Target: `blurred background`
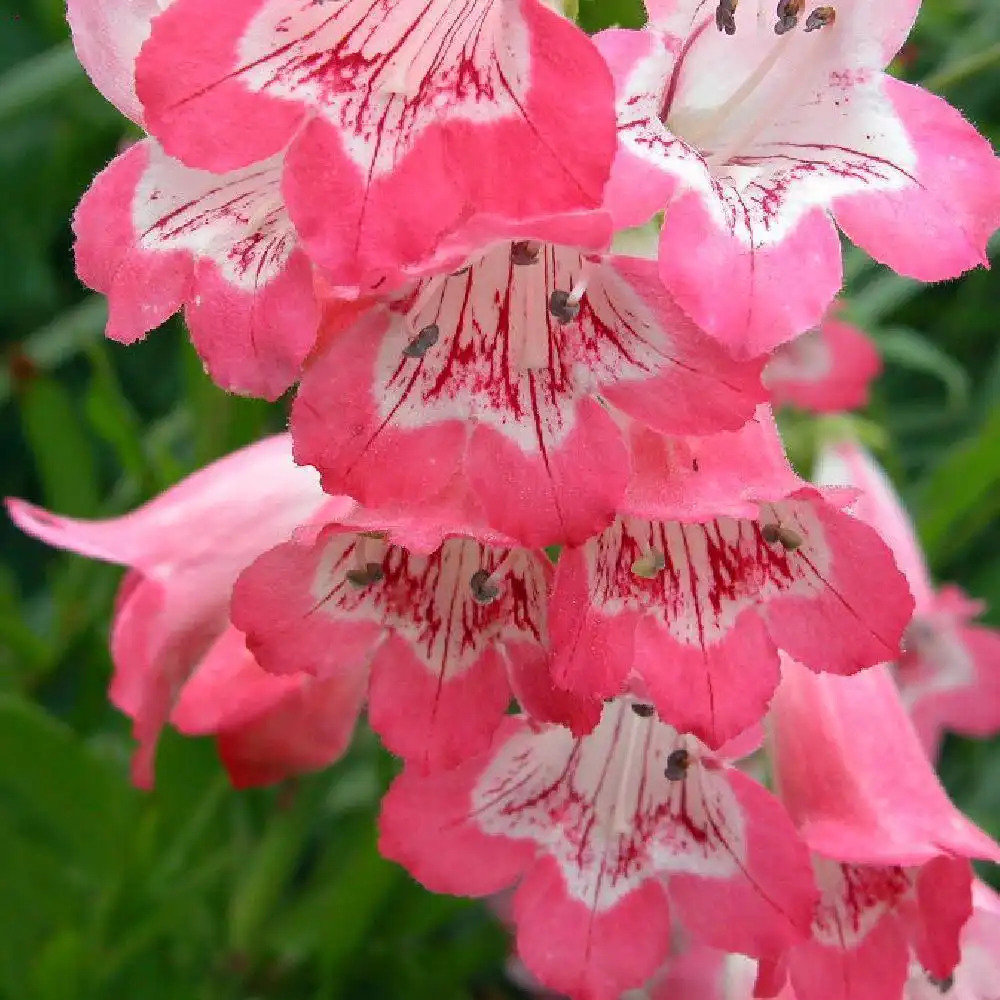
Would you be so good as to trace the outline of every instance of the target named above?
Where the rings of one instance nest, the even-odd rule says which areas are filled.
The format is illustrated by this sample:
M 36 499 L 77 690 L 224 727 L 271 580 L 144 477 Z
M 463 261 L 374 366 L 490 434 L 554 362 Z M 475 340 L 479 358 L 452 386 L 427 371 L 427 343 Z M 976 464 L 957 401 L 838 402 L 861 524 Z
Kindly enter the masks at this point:
M 480 904 L 428 895 L 375 851 L 374 815 L 395 766 L 363 729 L 346 759 L 328 771 L 275 789 L 236 793 L 229 788 L 211 742 L 166 735 L 158 755 L 156 791 L 139 793 L 128 782 L 128 724 L 107 704 L 107 627 L 119 570 L 48 550 L 2 521 L 0 531 L 0 996 L 11 1000 L 329 998 L 501 998 L 521 995 L 505 977 L 506 936 Z M 132 349 L 103 341 L 104 302 L 73 277 L 69 218 L 91 178 L 130 137 L 129 126 L 92 88 L 73 57 L 59 0 L 0 0 L 0 449 L 0 494 L 25 497 L 62 513 L 94 517 L 122 513 L 210 460 L 284 424 L 285 408 L 226 396 L 207 380 L 176 319 Z M 875 337 L 886 363 L 861 429 L 888 468 L 915 519 L 937 580 L 956 582 L 991 606 L 987 622 L 1000 624 L 1000 277 L 983 269 L 958 282 L 928 288 L 887 273 L 853 249 L 848 253 L 848 316 Z M 993 0 L 925 0 L 918 26 L 894 69 L 948 97 L 997 145 L 1000 140 L 1000 5 Z M 948 739 L 941 776 L 959 805 L 992 834 L 1000 837 L 1000 745 Z M 588 29 L 639 22 L 640 8 L 629 0 L 581 0 L 580 19 Z M 783 419 L 792 456 L 805 465 L 815 438 L 815 421 L 793 412 Z

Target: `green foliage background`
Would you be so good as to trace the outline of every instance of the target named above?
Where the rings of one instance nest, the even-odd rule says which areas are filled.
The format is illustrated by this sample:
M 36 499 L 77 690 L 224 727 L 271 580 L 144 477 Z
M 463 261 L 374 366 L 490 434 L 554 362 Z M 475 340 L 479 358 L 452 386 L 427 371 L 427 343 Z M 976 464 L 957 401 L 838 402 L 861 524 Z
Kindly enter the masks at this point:
M 395 767 L 363 731 L 348 757 L 328 772 L 273 790 L 236 793 L 229 789 L 210 743 L 167 736 L 160 752 L 156 792 L 142 794 L 128 785 L 129 730 L 105 699 L 109 672 L 106 633 L 118 570 L 49 551 L 2 522 L 0 529 L 0 997 L 21 1000 L 248 1000 L 252 998 L 500 998 L 518 995 L 504 977 L 505 937 L 479 904 L 427 895 L 375 852 L 373 821 L 379 796 Z M 91 88 L 69 48 L 60 0 L 0 0 L 0 324 L 5 362 L 0 374 L 0 492 L 30 498 L 60 512 L 93 517 L 120 514 L 202 464 L 284 423 L 284 409 L 227 396 L 208 383 L 176 320 L 141 344 L 125 350 L 101 339 L 106 306 L 73 278 L 69 218 L 78 197 L 128 133 L 127 123 Z M 887 365 L 862 429 L 881 454 L 915 516 L 934 571 L 989 602 L 991 623 L 1000 626 L 1000 283 L 994 273 L 981 270 L 958 282 L 927 288 L 886 273 L 852 249 L 848 257 L 850 312 L 879 340 Z M 993 0 L 928 0 L 897 72 L 943 93 L 997 143 L 1000 139 L 1000 6 Z M 1000 744 L 949 741 L 941 771 L 957 802 L 994 835 L 1000 837 Z M 588 29 L 640 21 L 638 0 L 581 0 L 580 19 Z M 793 414 L 784 421 L 793 458 L 807 461 L 816 423 Z

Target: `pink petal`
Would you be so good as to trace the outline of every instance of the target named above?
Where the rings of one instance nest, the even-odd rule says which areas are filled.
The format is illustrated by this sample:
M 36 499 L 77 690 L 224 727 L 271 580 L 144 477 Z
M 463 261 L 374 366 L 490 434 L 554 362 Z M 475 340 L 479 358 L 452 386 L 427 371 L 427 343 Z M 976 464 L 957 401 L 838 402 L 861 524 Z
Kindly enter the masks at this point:
M 888 545 L 914 596 L 917 614 L 925 612 L 933 602 L 933 589 L 928 568 L 913 525 L 900 499 L 885 472 L 865 449 L 855 442 L 843 441 L 822 448 L 813 475 L 815 482 L 828 486 L 844 485 L 856 487 L 862 492 L 849 508 L 855 516 L 875 528 Z
M 95 85 L 107 99 L 136 124 L 142 120 L 142 109 L 134 89 L 134 62 L 144 41 L 148 36 L 152 20 L 171 0 L 68 0 L 67 12 L 77 56 Z
M 216 578 L 232 580 L 258 554 L 285 537 L 331 499 L 320 490 L 314 471 L 293 464 L 289 436 L 272 436 L 215 461 L 131 513 L 104 521 L 89 521 L 60 517 L 20 500 L 7 499 L 8 512 L 21 529 L 48 544 L 100 560 L 138 567 L 150 575 L 168 580 L 181 565 L 191 572 L 202 566 L 206 575 L 205 587 L 216 587 Z M 347 497 L 334 503 L 346 511 L 353 504 Z
M 871 530 L 802 489 L 790 500 L 764 505 L 760 522 L 722 517 L 701 525 L 622 518 L 586 546 L 564 550 L 558 565 L 551 617 L 554 679 L 577 693 L 605 697 L 620 692 L 631 675 L 646 689 L 666 721 L 717 747 L 761 718 L 778 679 L 777 647 L 793 651 L 815 669 L 849 673 L 894 655 L 912 607 L 906 589 L 884 546 Z M 792 529 L 799 544 L 792 549 L 766 539 L 762 524 Z M 663 569 L 646 576 L 632 568 L 654 557 L 663 560 Z
M 738 427 L 747 420 L 759 392 L 757 364 L 737 364 L 689 323 L 657 287 L 654 265 L 642 260 L 595 261 L 570 248 L 542 245 L 532 265 L 514 264 L 511 245 L 504 244 L 457 274 L 427 280 L 389 312 L 374 310 L 346 335 L 333 338 L 306 374 L 292 417 L 298 458 L 321 469 L 327 490 L 348 492 L 375 512 L 419 499 L 424 509 L 443 498 L 450 504 L 430 516 L 463 520 L 462 499 L 446 489 L 462 469 L 490 526 L 529 545 L 582 540 L 607 525 L 625 487 L 628 468 L 624 445 L 611 417 L 591 396 L 596 395 L 660 430 L 683 434 Z M 545 304 L 554 292 L 567 292 L 585 284 L 577 318 L 559 323 Z
M 723 515 L 734 517 L 757 517 L 759 502 L 781 499 L 805 485 L 788 463 L 782 442 L 769 407 L 759 406 L 754 417 L 739 430 L 697 437 L 670 437 L 658 434 L 634 423 L 628 428 L 633 472 L 622 508 L 639 517 L 660 520 L 696 521 Z
M 77 270 L 82 280 L 110 297 L 108 336 L 129 344 L 184 306 L 194 343 L 213 377 L 223 388 L 275 398 L 291 384 L 313 343 L 319 319 L 310 264 L 299 248 L 279 192 L 280 157 L 224 176 L 189 169 L 166 155 L 149 139 L 120 155 L 97 179 L 78 207 L 75 219 Z
M 902 274 L 925 281 L 941 281 L 981 264 L 987 265 L 986 243 L 1000 223 L 1000 164 L 989 143 L 945 101 L 914 86 L 886 77 L 883 86 L 916 154 L 908 184 L 896 191 L 877 191 L 843 196 L 834 203 L 835 217 L 845 233 L 878 260 Z
M 828 318 L 817 328 L 778 348 L 765 370 L 764 380 L 771 390 L 773 402 L 777 405 L 790 405 L 820 413 L 833 412 L 861 408 L 867 404 L 870 384 L 882 372 L 882 361 L 877 349 L 864 333 L 850 324 Z
M 594 1000 L 619 1000 L 624 990 L 642 984 L 663 961 L 668 943 L 665 931 L 671 924 L 665 889 L 654 880 L 644 883 L 608 912 L 593 909 L 569 895 L 557 862 L 545 857 L 533 866 L 514 896 L 518 954 L 540 981 L 562 994 Z
M 202 0 L 179 0 L 159 21 L 139 60 L 136 75 L 151 130 L 173 154 L 194 165 L 224 172 L 274 154 L 292 140 L 285 189 L 298 227 L 312 255 L 344 284 L 362 283 L 366 273 L 395 269 L 433 253 L 440 238 L 464 224 L 473 212 L 514 220 L 598 207 L 615 146 L 610 77 L 589 40 L 578 28 L 532 0 L 476 0 L 458 8 L 432 2 L 423 7 L 355 2 L 323 10 L 308 0 L 256 0 L 251 5 L 209 4 Z M 577 80 L 572 103 L 562 99 L 562 81 Z M 174 73 L 175 52 L 185 53 L 185 74 Z M 335 218 L 320 207 L 332 199 L 339 206 Z
M 782 682 L 775 697 L 770 717 L 776 773 L 785 803 L 811 848 L 827 857 L 858 864 L 914 865 L 940 854 L 1000 860 L 1000 847 L 956 810 L 939 783 L 910 724 L 886 668 L 877 666 L 850 677 L 816 674 L 785 658 L 782 665 Z

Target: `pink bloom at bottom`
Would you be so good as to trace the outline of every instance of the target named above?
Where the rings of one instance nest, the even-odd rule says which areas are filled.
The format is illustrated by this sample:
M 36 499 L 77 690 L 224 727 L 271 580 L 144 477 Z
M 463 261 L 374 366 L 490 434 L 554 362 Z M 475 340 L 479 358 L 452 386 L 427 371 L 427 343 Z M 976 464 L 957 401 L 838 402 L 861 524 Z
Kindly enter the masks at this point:
M 391 788 L 382 806 L 380 849 L 433 891 L 476 896 L 492 894 L 519 880 L 514 906 L 518 954 L 542 984 L 580 1000 L 617 1000 L 625 989 L 642 986 L 668 955 L 673 909 L 695 942 L 756 955 L 777 955 L 807 931 L 815 892 L 805 849 L 778 801 L 755 782 L 708 752 L 703 744 L 659 721 L 649 706 L 620 699 L 605 707 L 600 725 L 581 739 L 562 726 L 540 725 L 523 716 L 505 720 L 488 750 L 453 770 L 422 774 L 409 767 Z
M 213 463 L 133 512 L 107 521 L 83 521 L 56 516 L 19 500 L 7 500 L 8 509 L 17 526 L 51 545 L 131 568 L 120 587 L 111 636 L 111 654 L 115 666 L 109 697 L 132 720 L 138 747 L 133 764 L 133 780 L 144 788 L 153 784 L 153 759 L 158 735 L 168 719 L 186 733 L 217 734 L 221 754 L 235 785 L 267 783 L 300 770 L 326 766 L 346 749 L 364 692 L 345 684 L 320 685 L 304 674 L 279 679 L 261 670 L 228 620 L 231 588 L 241 570 L 263 551 L 278 542 L 324 507 L 346 513 L 352 502 L 323 495 L 312 472 L 293 465 L 288 436 L 277 436 L 260 442 Z

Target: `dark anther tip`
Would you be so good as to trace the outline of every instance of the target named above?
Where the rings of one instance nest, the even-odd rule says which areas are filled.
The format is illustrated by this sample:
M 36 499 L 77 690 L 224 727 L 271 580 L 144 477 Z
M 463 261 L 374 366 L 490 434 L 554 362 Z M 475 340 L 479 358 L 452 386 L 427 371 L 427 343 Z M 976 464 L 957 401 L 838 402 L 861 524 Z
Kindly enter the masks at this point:
M 666 767 L 664 773 L 666 778 L 671 781 L 678 781 L 683 780 L 690 766 L 690 755 L 688 751 L 682 747 L 673 751 L 668 755 Z

